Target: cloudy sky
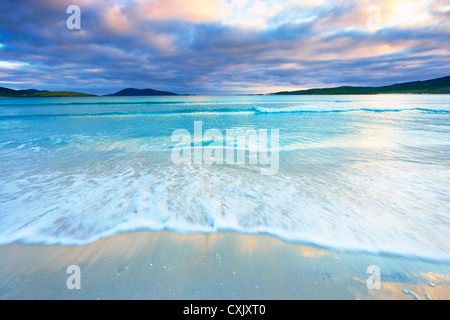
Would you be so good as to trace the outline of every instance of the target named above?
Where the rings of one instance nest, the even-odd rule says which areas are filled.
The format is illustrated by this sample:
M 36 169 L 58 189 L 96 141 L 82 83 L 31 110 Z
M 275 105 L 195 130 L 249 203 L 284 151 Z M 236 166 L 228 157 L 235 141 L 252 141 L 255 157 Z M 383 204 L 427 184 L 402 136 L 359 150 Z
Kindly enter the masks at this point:
M 428 79 L 450 75 L 450 2 L 446 0 L 359 0 L 96 0 L 0 0 L 0 86 L 21 89 L 31 88 L 57 90 L 71 90 L 89 93 L 105 94 L 129 87 L 165 90 L 181 93 L 209 94 L 265 93 L 286 90 L 344 85 L 385 85 L 399 82 Z M 81 29 L 68 30 L 66 22 L 70 15 L 66 12 L 68 5 L 77 5 L 81 10 Z

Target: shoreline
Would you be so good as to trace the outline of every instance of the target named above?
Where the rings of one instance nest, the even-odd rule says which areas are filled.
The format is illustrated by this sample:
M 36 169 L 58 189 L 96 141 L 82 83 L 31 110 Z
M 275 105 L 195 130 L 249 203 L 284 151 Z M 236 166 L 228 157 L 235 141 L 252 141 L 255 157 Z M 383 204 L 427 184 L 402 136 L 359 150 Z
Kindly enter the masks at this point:
M 14 243 L 0 246 L 0 299 L 129 299 L 176 300 L 284 300 L 331 299 L 335 300 L 374 299 L 450 299 L 450 265 L 365 253 L 343 252 L 315 247 L 310 245 L 285 242 L 272 236 L 263 234 L 252 235 L 233 232 L 220 232 L 204 234 L 180 234 L 169 231 L 137 231 L 117 235 L 82 246 L 59 246 L 29 245 Z M 71 274 L 67 273 L 67 268 L 73 265 L 80 267 L 81 290 L 68 290 L 66 283 Z M 371 275 L 366 268 L 374 265 L 379 267 L 381 289 L 368 289 L 367 280 Z

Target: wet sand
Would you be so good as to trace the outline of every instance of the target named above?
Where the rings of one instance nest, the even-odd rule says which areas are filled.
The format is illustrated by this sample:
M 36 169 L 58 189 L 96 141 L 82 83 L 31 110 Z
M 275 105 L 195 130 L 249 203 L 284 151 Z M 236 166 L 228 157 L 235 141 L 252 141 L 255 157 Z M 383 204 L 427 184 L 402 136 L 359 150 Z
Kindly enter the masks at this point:
M 0 299 L 203 299 L 209 300 L 222 299 L 228 300 L 309 299 L 428 299 L 450 299 L 450 265 L 413 260 L 396 257 L 328 250 L 301 244 L 288 243 L 268 235 L 247 235 L 229 232 L 183 235 L 167 231 L 154 232 L 141 231 L 117 235 L 85 246 L 59 246 L 27 245 L 16 243 L 0 246 Z M 66 272 L 70 265 L 77 265 L 80 269 L 80 289 L 68 290 L 66 281 L 71 275 Z M 373 274 L 367 273 L 367 268 L 373 264 L 380 268 L 381 289 L 368 289 L 367 280 Z

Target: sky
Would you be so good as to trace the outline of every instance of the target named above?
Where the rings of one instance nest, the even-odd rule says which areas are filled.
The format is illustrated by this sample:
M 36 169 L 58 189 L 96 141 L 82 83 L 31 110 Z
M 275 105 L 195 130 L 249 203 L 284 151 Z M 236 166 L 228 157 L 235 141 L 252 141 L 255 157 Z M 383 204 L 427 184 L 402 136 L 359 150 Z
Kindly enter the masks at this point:
M 373 86 L 436 78 L 450 75 L 450 2 L 446 0 L 331 0 L 97 0 L 0 0 L 0 86 L 17 89 L 66 90 L 98 94 L 109 94 L 124 88 L 150 88 L 184 94 L 213 95 L 226 94 L 267 93 L 289 90 L 346 85 Z M 71 4 L 80 7 L 80 29 L 69 29 L 66 22 L 75 16 L 66 10 Z

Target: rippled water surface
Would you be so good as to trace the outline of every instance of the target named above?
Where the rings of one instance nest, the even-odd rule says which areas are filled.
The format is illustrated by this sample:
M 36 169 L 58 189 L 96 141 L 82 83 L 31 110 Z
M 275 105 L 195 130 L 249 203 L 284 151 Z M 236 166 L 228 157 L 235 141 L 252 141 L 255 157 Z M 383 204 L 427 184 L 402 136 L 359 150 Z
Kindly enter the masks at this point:
M 450 261 L 450 95 L 377 95 L 373 96 L 284 96 L 186 97 L 12 98 L 0 99 L 0 243 L 85 244 L 113 234 L 141 229 L 157 230 L 168 229 L 180 232 L 211 232 L 227 230 L 249 233 L 268 233 L 286 240 L 345 250 L 384 253 L 437 261 Z M 244 130 L 279 129 L 279 169 L 274 175 L 261 175 L 260 164 L 216 164 L 174 163 L 170 155 L 178 143 L 170 139 L 175 129 L 184 129 L 194 134 L 195 121 L 202 121 L 202 130 L 217 129 L 224 133 L 229 129 Z

